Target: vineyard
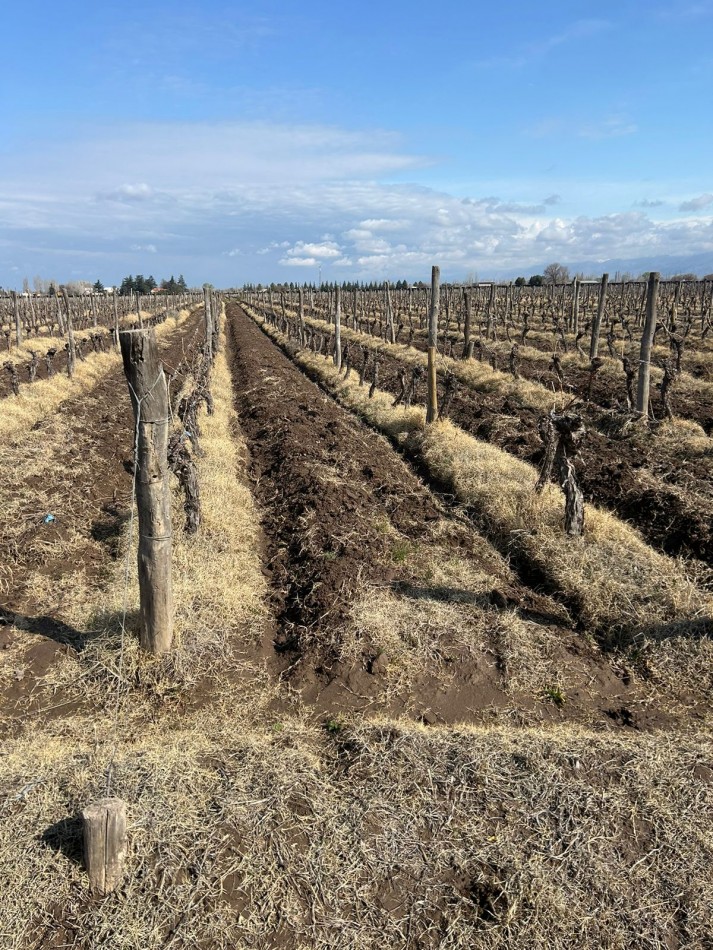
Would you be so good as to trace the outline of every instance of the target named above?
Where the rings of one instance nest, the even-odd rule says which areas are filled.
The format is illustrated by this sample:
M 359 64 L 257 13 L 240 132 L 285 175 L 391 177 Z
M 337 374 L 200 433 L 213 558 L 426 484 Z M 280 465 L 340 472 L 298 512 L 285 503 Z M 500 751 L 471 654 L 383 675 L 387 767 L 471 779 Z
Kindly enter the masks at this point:
M 709 947 L 713 906 L 712 578 L 713 281 L 575 281 L 562 286 L 442 285 L 436 267 L 429 283 L 407 288 L 281 288 L 174 295 L 0 297 L 2 435 L 0 567 L 0 945 L 10 948 L 434 948 Z

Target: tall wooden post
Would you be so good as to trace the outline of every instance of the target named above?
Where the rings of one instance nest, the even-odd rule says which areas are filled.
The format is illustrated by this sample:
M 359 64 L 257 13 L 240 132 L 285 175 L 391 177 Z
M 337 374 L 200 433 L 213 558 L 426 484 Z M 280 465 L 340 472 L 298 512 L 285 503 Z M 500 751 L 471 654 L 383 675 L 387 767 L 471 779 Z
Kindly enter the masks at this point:
M 396 343 L 392 304 L 389 284 L 386 280 L 385 285 L 386 318 L 386 323 L 388 335 L 388 341 L 393 344 Z
M 652 345 L 656 327 L 657 313 L 657 298 L 660 276 L 659 272 L 650 272 L 647 287 L 645 323 L 641 343 L 638 379 L 636 409 L 638 414 L 643 417 L 648 417 L 649 392 L 650 388 L 650 362 Z
M 341 288 L 337 284 L 335 292 L 335 324 L 334 347 L 334 352 L 333 356 L 334 364 L 338 371 L 341 370 L 342 355 L 341 342 Z
M 140 639 L 142 648 L 154 654 L 161 654 L 171 648 L 173 636 L 173 608 L 171 574 L 172 544 L 171 508 L 167 454 L 169 419 L 168 391 L 162 365 L 159 361 L 155 332 L 150 328 L 120 332 L 121 352 L 137 428 L 136 493 L 139 528 L 138 569 L 141 615 Z
M 427 348 L 427 407 L 426 422 L 430 423 L 436 420 L 438 410 L 437 399 L 436 353 L 438 330 L 438 318 L 440 306 L 440 267 L 433 265 L 432 272 L 431 299 L 430 303 Z
M 304 292 L 302 287 L 298 287 L 299 309 L 299 331 L 300 345 L 305 346 L 305 335 L 304 312 Z
M 205 325 L 205 352 L 208 359 L 212 359 L 213 341 L 213 319 L 210 292 L 209 288 L 204 287 L 203 291 L 204 295 Z
M 597 312 L 592 325 L 589 360 L 594 359 L 598 356 L 599 341 L 601 325 L 605 309 L 608 283 L 609 277 L 608 273 L 603 273 L 601 280 L 600 291 Z
M 68 354 L 67 367 L 69 378 L 73 376 L 76 360 L 76 352 L 73 327 L 73 322 L 70 303 L 66 287 L 62 287 L 61 290 L 67 312 L 66 317 L 68 341 Z
M 464 344 L 462 357 L 464 360 L 470 358 L 470 339 L 472 315 L 472 300 L 470 291 L 466 290 L 464 294 L 465 302 Z
M 118 346 L 119 344 L 119 322 L 118 305 L 116 289 L 115 288 L 113 295 L 112 294 L 113 300 L 114 326 L 114 331 L 115 345 Z
M 14 316 L 16 336 L 16 344 L 19 348 L 22 342 L 22 329 L 19 309 L 19 305 L 17 293 L 13 290 L 12 294 L 13 300 Z
M 580 288 L 580 281 L 578 277 L 575 277 L 573 281 L 572 317 L 571 322 L 572 332 L 577 335 L 579 328 Z

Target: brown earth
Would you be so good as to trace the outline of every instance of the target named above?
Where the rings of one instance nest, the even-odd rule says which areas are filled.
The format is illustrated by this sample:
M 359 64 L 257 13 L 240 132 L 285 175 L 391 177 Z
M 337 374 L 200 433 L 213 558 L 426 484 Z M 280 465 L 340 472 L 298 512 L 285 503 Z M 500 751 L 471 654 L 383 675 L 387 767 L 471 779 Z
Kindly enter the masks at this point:
M 713 493 L 711 489 L 712 462 L 710 454 L 685 460 L 685 465 L 677 458 L 662 456 L 660 443 L 655 436 L 633 427 L 622 429 L 616 400 L 601 381 L 596 381 L 591 402 L 585 399 L 589 376 L 583 369 L 578 378 L 570 380 L 574 410 L 583 416 L 588 431 L 575 464 L 585 499 L 607 508 L 638 528 L 648 543 L 668 554 L 693 557 L 713 565 Z M 456 382 L 456 389 L 448 416 L 465 431 L 535 465 L 540 463 L 544 451 L 537 427 L 542 413 L 515 403 L 505 394 L 478 391 Z M 379 387 L 395 395 L 400 392 L 399 370 L 403 365 L 386 343 L 380 349 Z M 425 404 L 425 384 L 422 380 L 415 403 Z M 558 378 L 550 373 L 552 379 L 537 379 L 546 385 L 555 386 Z M 415 340 L 414 346 L 424 351 L 425 343 Z
M 430 491 L 380 434 L 373 432 L 309 381 L 237 305 L 228 305 L 229 359 L 234 378 L 236 406 L 251 456 L 249 473 L 262 511 L 262 524 L 267 544 L 266 565 L 278 627 L 275 645 L 283 677 L 309 702 L 326 712 L 358 708 L 377 708 L 393 714 L 407 710 L 427 722 L 477 720 L 496 707 L 513 706 L 513 697 L 506 693 L 496 650 L 482 658 L 453 657 L 444 670 L 434 667 L 422 675 L 406 696 L 385 695 L 379 659 L 370 643 L 362 642 L 360 659 L 347 666 L 338 660 L 341 638 L 349 635 L 350 605 L 359 592 L 373 585 L 414 597 L 414 610 L 418 611 L 418 597 L 447 598 L 452 592 L 416 588 L 407 565 L 395 564 L 381 525 L 385 520 L 414 546 L 435 544 L 435 525 L 447 523 L 447 530 L 438 532 L 438 544 L 460 559 L 474 559 L 472 526 L 444 500 Z M 596 718 L 608 725 L 663 725 L 669 718 L 651 707 L 632 716 L 628 711 L 637 688 L 572 627 L 565 624 L 555 603 L 520 579 L 495 575 L 488 605 L 495 611 L 508 607 L 531 622 L 546 624 L 558 634 L 562 665 L 586 670 L 565 709 L 538 706 L 538 714 L 560 718 Z M 518 695 L 516 702 L 521 711 L 533 709 L 533 696 Z M 479 567 L 493 571 L 491 561 Z
M 0 692 L 0 717 L 9 722 L 22 705 L 22 716 L 37 715 L 44 709 L 64 715 L 77 705 L 58 695 L 50 705 L 39 689 L 42 678 L 63 651 L 83 649 L 87 636 L 57 619 L 61 606 L 61 594 L 48 603 L 36 593 L 30 579 L 41 575 L 49 587 L 70 572 L 81 571 L 100 587 L 109 561 L 117 556 L 117 544 L 129 514 L 132 484 L 131 473 L 133 416 L 120 363 L 89 391 L 59 404 L 55 413 L 44 418 L 13 443 L 13 457 L 23 459 L 23 449 L 52 442 L 55 429 L 69 423 L 71 434 L 52 454 L 56 470 L 73 474 L 51 486 L 52 510 L 36 511 L 32 492 L 48 487 L 43 479 L 31 474 L 24 477 L 20 462 L 4 466 L 0 484 L 5 499 L 21 498 L 25 528 L 19 538 L 0 537 L 0 556 L 6 570 L 4 588 L 0 596 L 0 652 L 22 644 L 23 630 L 30 630 L 43 638 L 25 650 L 17 676 L 10 687 Z M 158 340 L 165 371 L 177 372 L 170 389 L 174 401 L 187 371 L 191 352 L 198 343 L 202 322 L 198 314 L 190 317 L 182 331 Z M 46 514 L 55 515 L 50 524 L 43 521 Z

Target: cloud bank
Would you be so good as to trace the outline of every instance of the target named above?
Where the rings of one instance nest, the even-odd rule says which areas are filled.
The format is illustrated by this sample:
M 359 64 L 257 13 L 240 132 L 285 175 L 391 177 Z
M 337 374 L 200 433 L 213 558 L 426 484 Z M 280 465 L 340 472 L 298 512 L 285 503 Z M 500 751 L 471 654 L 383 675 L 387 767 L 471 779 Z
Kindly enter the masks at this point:
M 452 187 L 426 187 L 416 182 L 421 171 L 437 164 L 428 156 L 412 154 L 398 137 L 385 131 L 354 131 L 333 127 L 252 122 L 248 123 L 169 123 L 96 130 L 50 147 L 27 146 L 0 155 L 0 285 L 16 283 L 18 274 L 78 275 L 114 281 L 126 272 L 185 273 L 190 282 L 209 280 L 224 286 L 252 279 L 315 279 L 321 266 L 323 277 L 424 276 L 436 261 L 448 276 L 461 276 L 471 269 L 493 277 L 530 269 L 552 259 L 575 261 L 711 253 L 713 266 L 713 194 L 707 192 L 689 197 L 670 189 L 668 200 L 643 198 L 595 215 L 578 213 L 576 187 L 554 190 L 533 184 L 527 201 L 507 195 L 461 195 Z

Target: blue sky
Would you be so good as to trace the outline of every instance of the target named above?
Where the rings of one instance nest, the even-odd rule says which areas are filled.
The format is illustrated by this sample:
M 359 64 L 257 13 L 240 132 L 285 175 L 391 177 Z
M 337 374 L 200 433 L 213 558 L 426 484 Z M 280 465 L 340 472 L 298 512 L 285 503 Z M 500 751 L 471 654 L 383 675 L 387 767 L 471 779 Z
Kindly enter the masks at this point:
M 24 277 L 115 281 L 128 273 L 183 274 L 191 284 L 207 280 L 223 286 L 252 281 L 328 278 L 428 278 L 430 263 L 439 263 L 448 278 L 525 275 L 554 259 L 568 263 L 630 260 L 656 267 L 674 257 L 713 272 L 713 0 L 634 2 L 465 3 L 372 2 L 134 3 L 96 5 L 82 2 L 12 4 L 5 10 L 0 109 L 4 118 L 0 157 L 0 286 L 20 286 Z

